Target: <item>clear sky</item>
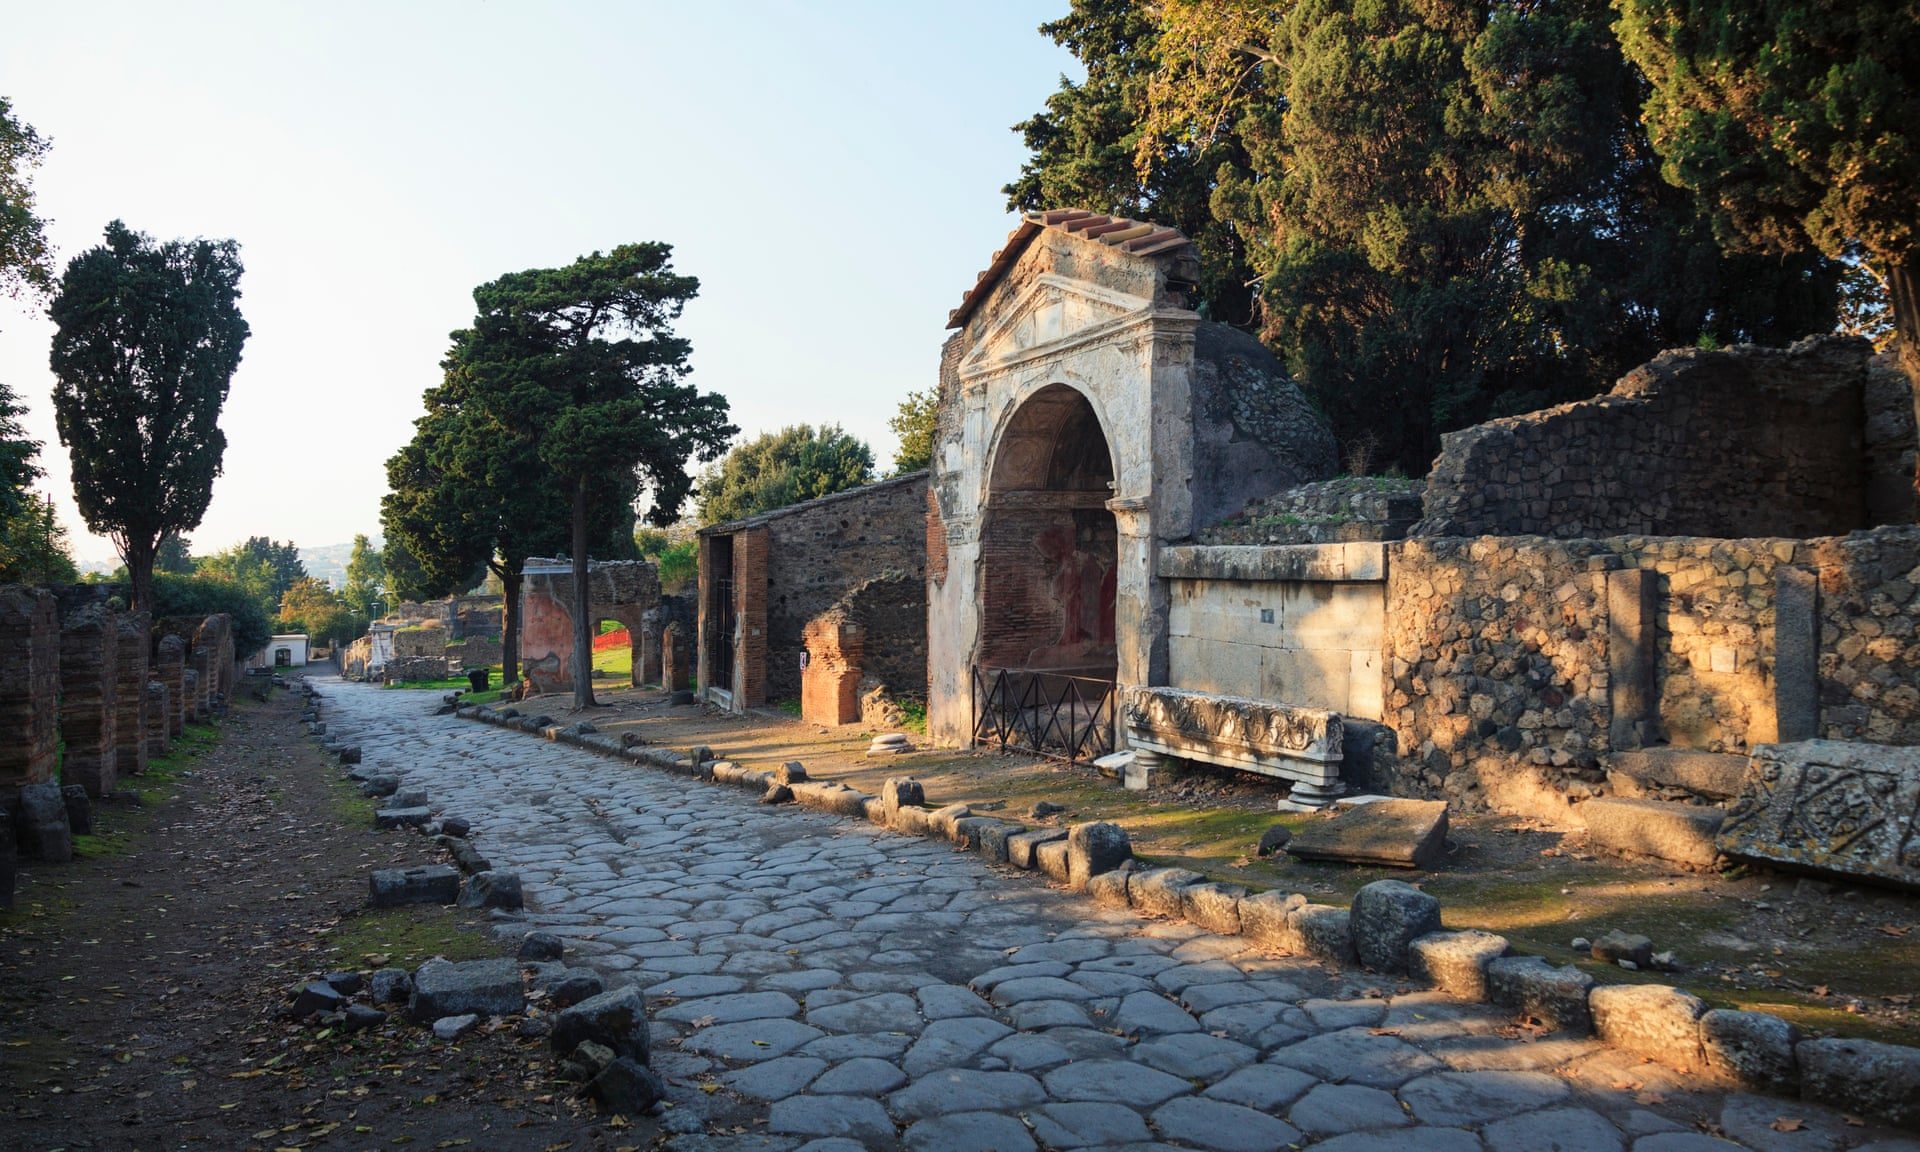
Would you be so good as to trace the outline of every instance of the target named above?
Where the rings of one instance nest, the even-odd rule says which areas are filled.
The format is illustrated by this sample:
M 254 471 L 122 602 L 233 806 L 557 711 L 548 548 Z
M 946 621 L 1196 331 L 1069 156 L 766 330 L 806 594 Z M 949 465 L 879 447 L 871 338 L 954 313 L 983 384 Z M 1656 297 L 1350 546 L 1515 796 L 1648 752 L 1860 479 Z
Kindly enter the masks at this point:
M 703 282 L 681 325 L 694 344 L 695 383 L 726 396 L 747 434 L 799 422 L 838 422 L 870 442 L 883 469 L 895 446 L 885 422 L 904 393 L 934 383 L 946 315 L 1013 226 L 1000 192 L 1025 154 L 1010 126 L 1038 109 L 1074 60 L 1035 29 L 1067 8 L 1065 0 L 592 3 L 58 3 L 0 2 L 0 92 L 53 146 L 34 182 L 61 268 L 116 217 L 157 236 L 235 237 L 243 248 L 242 309 L 253 329 L 222 420 L 230 446 L 193 551 L 210 553 L 256 533 L 318 547 L 376 531 L 385 459 L 407 439 L 450 332 L 472 316 L 471 288 L 506 271 L 565 263 L 586 252 L 640 239 L 672 242 L 677 268 Z M 40 309 L 0 299 L 0 374 L 31 408 L 28 423 L 81 562 L 113 555 L 78 519 L 50 408 L 49 325 Z

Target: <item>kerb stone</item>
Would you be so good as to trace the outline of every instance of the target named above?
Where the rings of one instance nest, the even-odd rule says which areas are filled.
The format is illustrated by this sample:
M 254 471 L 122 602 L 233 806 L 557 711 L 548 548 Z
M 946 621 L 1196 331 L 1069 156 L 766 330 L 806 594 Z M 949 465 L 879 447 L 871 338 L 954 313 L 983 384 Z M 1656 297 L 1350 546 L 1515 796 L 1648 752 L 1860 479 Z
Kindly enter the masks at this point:
M 1214 882 L 1190 884 L 1181 890 L 1182 914 L 1186 920 L 1218 935 L 1239 935 L 1241 928 L 1239 904 L 1248 893 L 1243 886 Z
M 1015 867 L 1029 870 L 1036 867 L 1035 854 L 1041 845 L 1064 840 L 1068 834 L 1065 829 L 1048 829 L 1042 828 L 1015 834 L 1008 837 L 1008 862 Z
M 1796 1026 L 1769 1013 L 1717 1009 L 1706 1012 L 1699 1020 L 1699 1041 L 1706 1063 L 1712 1069 L 1739 1082 L 1746 1087 L 1779 1094 L 1793 1094 L 1800 1083 L 1794 1048 L 1801 1038 Z
M 1698 1023 L 1707 1006 L 1697 997 L 1666 985 L 1606 985 L 1593 988 L 1588 998 L 1596 1032 L 1602 1040 L 1618 1048 L 1690 1071 L 1702 1066 Z
M 427 865 L 404 869 L 382 869 L 374 871 L 369 877 L 369 904 L 377 908 L 417 904 L 454 904 L 460 897 L 460 873 L 453 868 L 443 865 Z
M 1920 1049 L 1859 1039 L 1819 1039 L 1800 1042 L 1795 1048 L 1803 1097 L 1851 1112 L 1872 1116 L 1898 1126 L 1920 1126 Z
M 1068 831 L 1068 887 L 1074 891 L 1084 890 L 1090 877 L 1110 871 L 1132 856 L 1128 833 L 1120 825 L 1108 822 L 1078 824 Z
M 1539 957 L 1504 957 L 1488 962 L 1487 973 L 1490 1000 L 1498 1005 L 1535 1018 L 1552 1027 L 1583 1034 L 1591 1031 L 1593 1020 L 1587 999 L 1595 981 L 1591 976 L 1572 967 L 1555 968 Z
M 1414 939 L 1441 930 L 1440 904 L 1434 897 L 1401 881 L 1383 880 L 1363 886 L 1352 901 L 1350 923 L 1355 949 L 1362 963 L 1373 970 L 1400 974 L 1408 970 L 1410 946 Z
M 1183 917 L 1183 902 L 1182 891 L 1185 887 L 1204 881 L 1205 877 L 1193 871 L 1177 868 L 1157 868 L 1135 874 L 1129 882 L 1129 896 L 1134 908 L 1146 914 L 1175 918 Z
M 1424 980 L 1446 993 L 1471 1002 L 1484 1002 L 1490 998 L 1486 970 L 1489 963 L 1505 955 L 1509 949 L 1509 942 L 1503 937 L 1477 930 L 1462 931 L 1433 933 L 1414 939 L 1409 948 L 1409 972 L 1414 978 Z

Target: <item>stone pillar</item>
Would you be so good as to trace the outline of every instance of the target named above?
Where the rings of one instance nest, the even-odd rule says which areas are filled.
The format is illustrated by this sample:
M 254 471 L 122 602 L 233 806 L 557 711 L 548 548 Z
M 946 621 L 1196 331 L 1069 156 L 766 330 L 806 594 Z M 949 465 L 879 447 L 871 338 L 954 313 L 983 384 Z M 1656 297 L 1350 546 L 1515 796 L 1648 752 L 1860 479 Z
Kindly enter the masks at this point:
M 64 621 L 60 636 L 59 726 L 64 745 L 61 773 L 64 783 L 82 785 L 91 797 L 99 797 L 112 791 L 117 783 L 119 738 L 117 730 L 120 712 L 117 702 L 119 639 L 117 615 L 96 604 L 88 604 L 73 611 Z
M 1776 729 L 1769 740 L 1748 742 L 1793 742 L 1817 738 L 1819 734 L 1818 664 L 1819 640 L 1818 576 L 1807 569 L 1783 566 L 1776 570 L 1774 665 L 1774 686 Z
M 814 618 L 803 628 L 803 643 L 807 661 L 802 673 L 801 717 L 805 723 L 832 726 L 859 723 L 862 717 L 859 692 L 864 653 L 864 628 L 836 612 Z
M 0 586 L 0 687 L 0 783 L 0 796 L 21 786 L 51 781 L 55 771 L 58 734 L 60 632 L 55 598 L 45 590 L 16 586 Z
M 187 714 L 188 703 L 185 679 L 186 667 L 186 641 L 177 635 L 169 634 L 159 639 L 153 663 L 154 673 L 167 690 L 166 730 L 169 741 L 182 737 Z
M 1657 573 L 1629 567 L 1606 573 L 1610 712 L 1609 742 L 1613 752 L 1642 747 L 1658 735 L 1656 668 Z
M 149 702 L 146 688 L 149 678 L 149 664 L 151 617 L 143 612 L 120 614 L 116 620 L 118 653 L 116 659 L 117 687 L 115 697 L 118 716 L 114 733 L 118 751 L 116 767 L 120 775 L 144 774 L 147 764 L 146 710 Z
M 636 682 L 642 684 L 657 684 L 662 682 L 661 657 L 661 635 L 663 611 L 655 608 L 644 615 L 639 628 L 639 656 L 635 666 Z
M 681 625 L 676 622 L 667 627 L 662 640 L 662 685 L 669 692 L 688 690 L 693 686 L 692 665 L 694 653 Z
M 165 755 L 170 749 L 169 719 L 171 712 L 168 684 L 158 680 L 151 680 L 146 684 L 147 704 L 145 726 L 148 757 Z
M 198 702 L 200 694 L 199 673 L 196 668 L 188 667 L 183 671 L 183 693 L 187 702 L 184 714 L 184 720 L 196 722 L 202 719 L 202 714 L 198 709 Z

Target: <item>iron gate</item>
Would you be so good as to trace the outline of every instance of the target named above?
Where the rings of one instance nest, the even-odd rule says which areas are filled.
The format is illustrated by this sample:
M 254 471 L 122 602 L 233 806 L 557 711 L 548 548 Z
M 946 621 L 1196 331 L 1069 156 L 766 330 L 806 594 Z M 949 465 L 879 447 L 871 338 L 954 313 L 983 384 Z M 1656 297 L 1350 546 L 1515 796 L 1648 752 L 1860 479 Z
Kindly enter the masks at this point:
M 729 692 L 735 690 L 735 647 L 736 617 L 732 574 L 730 569 L 713 580 L 710 586 L 712 590 L 708 616 L 708 650 L 712 654 L 709 664 L 709 674 L 716 685 Z
M 1075 763 L 1092 761 L 1113 751 L 1115 688 L 1114 681 L 1023 669 L 975 667 L 971 672 L 975 744 L 990 744 Z

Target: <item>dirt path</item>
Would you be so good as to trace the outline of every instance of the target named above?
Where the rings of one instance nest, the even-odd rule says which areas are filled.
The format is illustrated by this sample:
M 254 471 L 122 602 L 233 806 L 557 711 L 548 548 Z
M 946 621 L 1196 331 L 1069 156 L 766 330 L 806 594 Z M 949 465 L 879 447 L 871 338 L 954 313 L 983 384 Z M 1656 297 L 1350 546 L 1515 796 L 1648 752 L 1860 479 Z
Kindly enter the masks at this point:
M 103 805 L 87 856 L 72 864 L 23 870 L 14 913 L 0 920 L 0 1146 L 19 1149 L 362 1148 L 610 1149 L 650 1143 L 648 1129 L 610 1129 L 552 1078 L 542 1042 L 517 1039 L 512 1024 L 447 1046 L 419 1028 L 398 1025 L 354 1034 L 295 1024 L 278 1016 L 293 986 L 327 971 L 368 969 L 368 953 L 410 966 L 434 953 L 459 958 L 496 954 L 500 947 L 471 916 L 448 908 L 369 914 L 362 910 L 371 867 L 429 862 L 432 844 L 420 836 L 375 833 L 365 803 L 298 733 L 296 698 L 277 691 L 269 705 L 243 698 L 218 729 L 200 732 L 147 776 L 122 783 L 144 793 L 145 805 Z

